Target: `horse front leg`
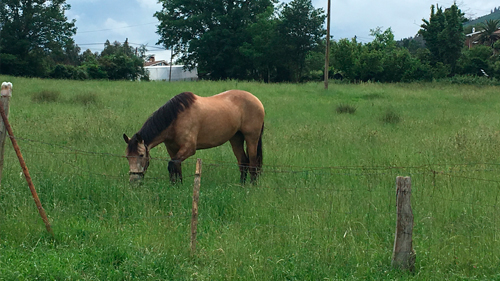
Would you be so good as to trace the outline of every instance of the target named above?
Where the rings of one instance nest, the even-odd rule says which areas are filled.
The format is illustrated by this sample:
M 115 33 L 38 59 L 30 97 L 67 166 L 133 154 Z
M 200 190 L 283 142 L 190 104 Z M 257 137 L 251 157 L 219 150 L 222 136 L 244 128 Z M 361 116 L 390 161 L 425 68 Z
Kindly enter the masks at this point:
M 170 179 L 171 183 L 181 182 L 182 184 L 182 172 L 181 163 L 187 158 L 195 154 L 196 148 L 195 150 L 196 145 L 185 145 L 178 150 L 174 157 L 173 156 L 170 162 L 169 160 L 168 168 L 170 175 Z
M 182 162 L 178 160 L 170 160 L 168 164 L 168 169 L 170 176 L 170 180 L 172 184 L 174 184 L 178 182 L 182 183 L 182 169 L 181 164 Z

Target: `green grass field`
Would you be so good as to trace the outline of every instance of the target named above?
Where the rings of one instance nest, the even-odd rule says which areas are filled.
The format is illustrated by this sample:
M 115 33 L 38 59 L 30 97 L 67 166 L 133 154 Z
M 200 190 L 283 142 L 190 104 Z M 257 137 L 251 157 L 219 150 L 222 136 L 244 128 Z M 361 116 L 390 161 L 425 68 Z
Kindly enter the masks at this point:
M 10 121 L 42 202 L 51 222 L 55 237 L 47 233 L 32 198 L 11 145 L 7 143 L 0 197 L 0 280 L 280 280 L 397 279 L 431 280 L 456 279 L 500 279 L 499 225 L 500 165 L 500 88 L 438 84 L 332 84 L 324 91 L 322 83 L 294 84 L 267 84 L 238 81 L 158 83 L 43 80 L 0 76 L 0 82 L 9 81 L 14 84 Z M 121 134 L 134 134 L 151 113 L 176 94 L 187 90 L 206 97 L 229 89 L 244 89 L 260 98 L 266 109 L 264 139 L 264 171 L 257 185 L 240 186 L 238 168 L 229 144 L 213 149 L 200 151 L 183 164 L 184 184 L 171 186 L 168 180 L 166 148 L 159 146 L 152 150 L 153 159 L 143 184 L 136 187 L 128 183 L 128 163 L 124 157 L 125 145 Z M 415 273 L 392 270 L 391 262 L 396 222 L 395 176 L 411 176 L 414 224 Z M 192 186 L 196 157 L 203 160 L 199 214 L 197 254 L 190 254 L 190 227 Z

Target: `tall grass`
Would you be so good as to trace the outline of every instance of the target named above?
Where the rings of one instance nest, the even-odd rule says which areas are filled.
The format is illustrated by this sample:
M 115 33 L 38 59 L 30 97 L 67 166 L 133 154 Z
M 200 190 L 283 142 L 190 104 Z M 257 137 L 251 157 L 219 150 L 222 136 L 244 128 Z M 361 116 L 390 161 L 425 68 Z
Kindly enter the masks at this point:
M 233 279 L 256 280 L 386 279 L 498 279 L 498 199 L 500 137 L 497 87 L 482 87 L 441 84 L 389 84 L 336 85 L 325 92 L 321 83 L 297 84 L 267 84 L 231 81 L 212 82 L 146 83 L 96 81 L 83 82 L 31 79 L 0 76 L 0 80 L 14 82 L 14 91 L 11 103 L 10 120 L 44 206 L 53 225 L 55 240 L 46 233 L 20 171 L 14 152 L 8 145 L 0 195 L 0 275 L 3 279 L 182 280 L 210 280 Z M 250 91 L 260 98 L 266 109 L 264 140 L 264 172 L 257 185 L 238 185 L 238 170 L 229 145 L 201 151 L 183 164 L 185 183 L 171 186 L 168 181 L 166 148 L 159 146 L 152 151 L 153 159 L 142 186 L 129 186 L 122 133 L 134 134 L 151 113 L 176 94 L 187 91 L 206 96 L 234 88 Z M 411 176 L 413 185 L 412 201 L 415 218 L 414 245 L 417 255 L 416 272 L 411 274 L 394 270 L 390 267 L 395 225 L 395 176 Z M 189 250 L 192 185 L 195 157 L 203 159 L 197 255 L 191 256 Z M 35 93 L 59 93 L 53 101 L 33 99 Z M 338 114 L 339 104 L 355 109 L 355 114 Z

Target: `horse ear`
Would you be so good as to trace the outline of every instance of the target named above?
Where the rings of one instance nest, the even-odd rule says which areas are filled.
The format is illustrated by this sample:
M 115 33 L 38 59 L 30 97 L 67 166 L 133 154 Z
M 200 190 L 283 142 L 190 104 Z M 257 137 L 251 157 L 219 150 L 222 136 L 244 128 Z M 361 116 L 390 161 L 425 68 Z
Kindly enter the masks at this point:
M 137 133 L 136 132 L 136 136 L 135 134 L 137 141 L 140 142 L 138 143 L 143 142 L 143 140 L 141 136 Z
M 123 137 L 126 143 L 128 144 L 130 140 L 130 138 L 127 138 L 129 137 L 125 134 L 123 134 Z

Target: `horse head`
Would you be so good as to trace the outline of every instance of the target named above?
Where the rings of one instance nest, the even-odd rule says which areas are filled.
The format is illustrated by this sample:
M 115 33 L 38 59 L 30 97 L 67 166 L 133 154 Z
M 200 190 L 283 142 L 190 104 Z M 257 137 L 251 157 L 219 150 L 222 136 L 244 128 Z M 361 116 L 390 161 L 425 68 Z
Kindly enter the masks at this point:
M 128 145 L 126 151 L 126 157 L 129 163 L 129 168 L 130 182 L 136 182 L 142 180 L 147 169 L 148 168 L 150 159 L 149 150 L 147 146 L 144 142 L 139 134 L 135 134 L 132 138 L 128 138 L 124 133 L 123 138 Z

